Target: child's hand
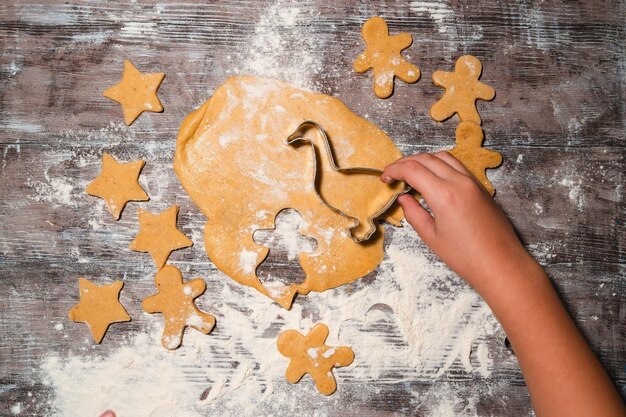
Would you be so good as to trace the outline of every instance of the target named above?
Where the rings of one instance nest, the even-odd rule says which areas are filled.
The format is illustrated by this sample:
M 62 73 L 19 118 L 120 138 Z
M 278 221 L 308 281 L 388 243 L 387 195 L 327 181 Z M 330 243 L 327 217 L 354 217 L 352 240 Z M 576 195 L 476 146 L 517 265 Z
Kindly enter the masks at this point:
M 445 151 L 433 155 L 427 154 L 414 155 L 399 160 L 387 166 L 380 178 L 385 182 L 403 180 L 421 194 L 432 211 L 432 215 L 417 202 L 413 196 L 403 195 L 399 199 L 406 218 L 423 240 L 437 255 L 481 294 L 507 332 L 527 383 L 537 415 L 578 417 L 597 416 L 624 417 L 626 411 L 619 395 L 564 308 L 544 271 L 522 246 L 513 229 L 501 210 L 459 161 Z
M 422 195 L 432 212 L 432 216 L 410 195 L 403 195 L 398 200 L 403 209 L 407 220 L 427 245 L 447 264 L 462 277 L 479 290 L 483 281 L 500 276 L 511 267 L 511 263 L 533 262 L 519 241 L 511 225 L 497 205 L 459 161 L 447 152 L 439 152 L 435 154 L 419 154 L 403 158 L 387 166 L 381 178 L 386 183 L 402 179 Z

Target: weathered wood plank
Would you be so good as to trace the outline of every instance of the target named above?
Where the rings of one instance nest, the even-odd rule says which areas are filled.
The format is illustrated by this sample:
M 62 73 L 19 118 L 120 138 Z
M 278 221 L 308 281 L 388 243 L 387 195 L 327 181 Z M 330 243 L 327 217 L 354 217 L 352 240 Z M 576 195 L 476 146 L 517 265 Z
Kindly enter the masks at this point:
M 67 323 L 67 310 L 77 299 L 73 283 L 78 276 L 121 278 L 128 282 L 121 298 L 135 321 L 111 328 L 104 345 L 88 349 L 107 355 L 140 333 L 147 332 L 156 319 L 141 313 L 140 300 L 152 292 L 154 268 L 148 256 L 125 249 L 137 230 L 136 203 L 130 203 L 119 222 L 113 222 L 100 201 L 81 192 L 98 171 L 101 153 L 106 150 L 125 160 L 144 158 L 148 161 L 141 180 L 152 198 L 148 209 L 159 210 L 173 203 L 181 205 L 180 226 L 196 245 L 171 257 L 186 275 L 205 276 L 209 290 L 199 303 L 208 309 L 217 308 L 218 328 L 211 337 L 212 369 L 226 375 L 239 365 L 226 348 L 236 329 L 229 329 L 228 307 L 245 315 L 253 311 L 243 303 L 232 303 L 232 293 L 239 294 L 248 302 L 271 303 L 267 299 L 233 283 L 207 260 L 202 239 L 204 217 L 185 194 L 171 169 L 174 141 L 181 119 L 210 96 L 211 92 L 232 74 L 249 72 L 250 45 L 256 30 L 272 28 L 263 17 L 269 6 L 258 1 L 183 2 L 107 1 L 67 3 L 57 0 L 40 4 L 23 0 L 0 4 L 0 302 L 0 408 L 23 404 L 22 415 L 49 415 L 52 389 L 41 384 L 38 366 L 44 354 L 78 354 L 84 346 L 85 328 Z M 296 3 L 299 13 L 305 17 L 296 33 L 285 27 L 276 28 L 276 36 L 286 35 L 274 66 L 289 66 L 305 53 L 315 57 L 310 69 L 312 88 L 341 97 L 350 108 L 382 127 L 406 154 L 449 147 L 453 144 L 456 119 L 437 124 L 428 117 L 428 108 L 442 93 L 429 80 L 436 69 L 449 70 L 458 56 L 471 52 L 484 62 L 483 80 L 498 90 L 494 102 L 479 103 L 488 146 L 504 154 L 503 166 L 489 174 L 498 192 L 496 199 L 509 215 L 525 244 L 546 268 L 569 309 L 622 393 L 626 396 L 626 321 L 624 164 L 625 140 L 625 2 L 520 1 L 485 1 L 479 5 L 455 0 L 424 2 L 393 2 L 321 1 Z M 387 364 L 377 378 L 339 369 L 341 387 L 330 403 L 307 392 L 307 400 L 290 406 L 305 415 L 314 410 L 342 415 L 531 415 L 529 400 L 515 358 L 494 332 L 480 339 L 489 349 L 494 366 L 487 378 L 467 369 L 459 355 L 439 378 L 420 370 Z M 409 31 L 415 39 L 407 54 L 422 70 L 422 79 L 412 86 L 397 82 L 393 97 L 380 101 L 371 93 L 371 74 L 355 75 L 351 63 L 363 46 L 359 26 L 376 13 L 386 18 L 392 31 Z M 166 109 L 163 114 L 143 115 L 130 129 L 120 123 L 120 107 L 101 96 L 102 91 L 120 77 L 121 61 L 131 57 L 142 71 L 166 71 L 166 79 L 159 93 Z M 390 314 L 368 326 L 346 324 L 346 332 L 373 334 L 398 349 L 407 344 L 390 307 L 380 307 Z M 273 256 L 263 265 L 265 274 L 298 280 L 298 267 L 280 248 L 274 248 Z M 200 393 L 215 383 L 200 366 L 184 370 Z M 334 292 L 349 294 L 362 291 L 382 279 L 380 271 Z M 305 316 L 321 319 L 320 306 L 310 297 L 299 297 L 296 302 Z M 302 387 L 280 382 L 274 392 L 302 395 Z M 273 337 L 282 329 L 285 319 L 273 319 L 264 337 Z M 434 282 L 454 293 L 464 286 L 446 279 Z M 246 346 L 236 346 L 243 359 L 253 358 Z M 471 364 L 479 360 L 471 348 L 466 358 Z M 470 316 L 481 309 L 478 301 L 469 308 Z M 59 322 L 68 324 L 62 332 L 53 328 Z M 427 366 L 443 366 L 438 357 Z M 259 407 L 261 415 L 277 410 Z M 389 231 L 389 241 L 401 238 Z

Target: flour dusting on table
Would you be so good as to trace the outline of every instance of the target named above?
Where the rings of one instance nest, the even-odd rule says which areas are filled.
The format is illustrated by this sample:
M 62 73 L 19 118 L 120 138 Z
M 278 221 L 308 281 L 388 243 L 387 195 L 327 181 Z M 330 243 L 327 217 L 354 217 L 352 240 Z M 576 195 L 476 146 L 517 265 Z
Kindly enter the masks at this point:
M 249 40 L 244 59 L 238 73 L 265 76 L 271 76 L 291 83 L 300 88 L 310 89 L 315 88 L 314 77 L 324 71 L 322 57 L 316 54 L 324 45 L 323 35 L 316 33 L 312 33 L 307 28 L 316 17 L 316 13 L 310 9 L 304 7 L 304 3 L 285 0 L 277 0 L 271 4 L 261 16 L 255 27 L 254 36 Z
M 134 318 L 140 329 L 121 346 L 101 355 L 86 342 L 83 351 L 51 355 L 42 359 L 40 376 L 53 393 L 49 406 L 60 416 L 93 417 L 111 408 L 121 417 L 191 417 L 217 414 L 225 416 L 292 415 L 297 412 L 325 415 L 332 410 L 352 410 L 362 405 L 341 402 L 343 393 L 366 400 L 380 394 L 380 384 L 391 387 L 426 381 L 434 388 L 429 393 L 410 399 L 423 417 L 478 416 L 478 399 L 491 393 L 488 383 L 461 400 L 453 383 L 446 382 L 452 372 L 466 374 L 477 380 L 490 377 L 493 369 L 492 349 L 500 328 L 481 298 L 431 254 L 407 224 L 402 228 L 387 227 L 385 260 L 372 275 L 337 289 L 298 297 L 289 312 L 255 291 L 247 291 L 214 268 L 202 275 L 213 290 L 199 299 L 203 309 L 217 316 L 217 326 L 209 336 L 187 329 L 181 348 L 171 352 L 161 347 L 162 316 L 145 314 Z M 317 88 L 312 80 L 323 71 L 323 61 L 311 51 L 322 49 L 324 40 L 304 29 L 315 14 L 301 3 L 278 0 L 268 7 L 257 23 L 254 34 L 237 71 L 279 78 L 305 88 Z M 292 328 L 306 333 L 317 321 L 329 325 L 328 346 L 350 345 L 356 354 L 353 365 L 335 370 L 339 391 L 329 398 L 319 395 L 308 375 L 297 385 L 288 384 L 283 375 L 289 362 L 275 348 L 279 332 Z M 78 196 L 90 178 L 49 177 L 46 170 L 45 181 L 33 180 L 28 185 L 34 190 L 31 199 L 70 207 L 85 204 Z M 310 243 L 293 234 L 298 229 L 279 222 L 272 243 L 286 252 L 290 261 L 301 251 L 314 250 Z M 94 135 L 109 147 L 127 141 L 138 142 L 130 129 L 113 124 Z M 170 167 L 156 167 L 144 175 L 153 201 L 161 200 L 159 181 L 176 181 Z M 165 148 L 146 142 L 146 156 L 154 160 L 168 160 L 175 144 Z M 104 234 L 101 217 L 107 215 L 100 207 L 87 216 L 95 234 Z M 448 11 L 434 4 L 430 14 L 440 25 L 449 18 Z M 74 155 L 82 166 L 97 167 L 98 155 Z M 201 243 L 201 224 L 193 224 L 190 233 L 196 244 Z M 124 245 L 125 235 L 107 235 L 111 245 Z M 243 269 L 252 266 L 250 254 L 242 253 L 240 260 Z M 412 2 L 414 11 L 425 12 L 430 2 Z M 196 273 L 194 263 L 182 267 L 186 277 Z M 294 215 L 282 219 L 293 226 L 300 220 Z M 54 326 L 59 333 L 67 330 Z
M 153 316 L 141 318 L 151 322 L 147 333 L 140 332 L 123 346 L 102 357 L 89 351 L 83 355 L 47 357 L 42 364 L 43 377 L 55 392 L 54 406 L 62 416 L 89 416 L 111 407 L 120 415 L 147 416 L 205 415 L 219 410 L 224 415 L 288 415 L 303 404 L 286 407 L 280 400 L 289 392 L 314 403 L 322 400 L 308 377 L 293 387 L 285 381 L 284 374 L 288 360 L 280 355 L 275 345 L 278 332 L 290 328 L 306 332 L 319 320 L 330 327 L 329 345 L 350 345 L 357 357 L 351 366 L 337 370 L 338 392 L 354 388 L 344 380 L 365 382 L 370 381 L 398 384 L 408 381 L 432 381 L 443 375 L 454 365 L 477 378 L 490 376 L 492 363 L 486 338 L 493 338 L 498 329 L 496 321 L 479 297 L 442 264 L 434 260 L 409 227 L 393 229 L 385 259 L 371 282 L 359 281 L 355 284 L 300 298 L 289 312 L 261 295 L 234 291 L 227 277 L 218 272 L 206 279 L 221 282 L 221 293 L 208 295 L 206 310 L 218 315 L 218 328 L 209 336 L 187 330 L 182 348 L 172 352 L 163 349 L 160 343 L 161 319 Z M 420 406 L 439 411 L 440 405 L 427 403 Z M 223 367 L 224 361 L 232 363 L 232 367 Z

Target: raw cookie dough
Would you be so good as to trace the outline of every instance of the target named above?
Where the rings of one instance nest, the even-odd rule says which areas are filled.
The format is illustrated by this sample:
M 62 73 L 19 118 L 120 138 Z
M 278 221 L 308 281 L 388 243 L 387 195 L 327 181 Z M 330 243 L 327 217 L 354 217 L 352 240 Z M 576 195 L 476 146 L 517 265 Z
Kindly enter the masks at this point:
M 138 182 L 138 178 L 146 161 L 141 160 L 125 163 L 120 163 L 113 158 L 110 154 L 104 152 L 101 172 L 88 186 L 84 191 L 90 195 L 100 197 L 105 201 L 110 212 L 115 220 L 119 220 L 121 213 L 129 201 L 148 201 L 149 197 Z
M 179 208 L 176 204 L 172 206 L 160 213 L 156 214 L 140 209 L 138 211 L 138 218 L 140 225 L 140 230 L 135 239 L 130 243 L 129 248 L 134 251 L 145 252 L 149 252 L 158 270 L 164 266 L 171 253 L 175 250 L 192 246 L 193 242 L 182 233 L 176 226 Z
M 314 159 L 309 146 L 292 147 L 285 140 L 305 119 L 323 122 L 339 166 L 362 166 L 381 169 L 403 155 L 381 129 L 354 114 L 339 99 L 297 88 L 285 82 L 250 76 L 237 76 L 229 79 L 215 91 L 214 96 L 186 118 L 180 127 L 174 161 L 174 168 L 183 186 L 208 219 L 205 228 L 205 245 L 208 256 L 219 269 L 238 282 L 256 289 L 289 309 L 296 293 L 319 292 L 352 282 L 374 270 L 383 259 L 383 227 L 378 225 L 378 232 L 365 243 L 356 243 L 346 231 L 354 222 L 328 207 L 317 195 L 312 179 L 315 172 Z M 273 229 L 276 214 L 286 207 L 297 210 L 303 218 L 302 233 L 317 240 L 318 244 L 314 253 L 302 253 L 297 256 L 307 278 L 300 284 L 264 286 L 256 276 L 256 268 L 267 256 L 269 249 L 254 242 L 252 235 L 257 229 Z M 325 184 L 333 194 L 344 195 L 347 200 L 360 199 L 365 190 L 347 188 L 342 182 Z M 402 218 L 394 212 L 395 222 Z
M 336 382 L 332 372 L 332 368 L 350 365 L 354 359 L 354 352 L 348 347 L 343 346 L 335 348 L 328 346 L 324 343 L 329 333 L 328 327 L 322 323 L 317 323 L 305 337 L 296 330 L 288 330 L 280 334 L 277 343 L 279 352 L 291 360 L 285 374 L 287 380 L 292 383 L 297 383 L 308 372 L 315 382 L 318 391 L 324 395 L 330 395 L 336 391 Z
M 465 55 L 456 60 L 454 72 L 435 71 L 432 77 L 433 83 L 437 86 L 445 89 L 444 95 L 431 107 L 430 112 L 431 117 L 437 121 L 442 121 L 452 116 L 456 113 L 461 121 L 469 121 L 480 125 L 482 122 L 479 114 L 476 108 L 476 101 L 479 99 L 489 101 L 495 97 L 495 90 L 491 87 L 479 81 L 482 71 L 482 63 L 476 58 L 469 55 Z
M 202 278 L 197 278 L 184 283 L 182 274 L 177 267 L 167 265 L 158 271 L 155 277 L 155 283 L 158 290 L 157 294 L 145 298 L 142 303 L 142 309 L 148 313 L 163 313 L 165 326 L 162 336 L 162 345 L 169 350 L 177 349 L 181 344 L 185 327 L 190 326 L 207 335 L 213 328 L 215 324 L 215 317 L 198 309 L 193 300 L 200 296 L 206 290 L 206 284 Z
M 502 161 L 502 157 L 500 153 L 481 147 L 484 137 L 482 128 L 478 125 L 472 122 L 462 122 L 457 126 L 456 133 L 456 146 L 448 151 L 459 160 L 472 175 L 479 180 L 481 184 L 489 194 L 493 196 L 496 191 L 486 175 L 486 169 L 498 167 Z
M 304 121 L 288 139 L 288 143 L 296 145 L 302 142 L 308 142 L 312 147 L 315 163 L 317 168 L 313 180 L 317 191 L 324 202 L 339 213 L 352 219 L 355 223 L 350 228 L 350 232 L 355 241 L 359 242 L 369 239 L 376 230 L 374 220 L 387 210 L 395 201 L 397 197 L 410 189 L 401 180 L 390 185 L 382 182 L 380 178 L 382 171 L 366 167 L 338 167 L 335 162 L 333 152 L 329 144 L 329 140 L 323 128 L 317 123 L 313 121 Z M 342 183 L 349 189 L 361 190 L 362 192 L 354 195 L 352 199 L 346 199 L 344 194 L 336 195 L 331 192 L 338 190 L 331 184 Z M 322 182 L 320 175 L 323 171 L 324 177 Z
M 106 90 L 103 95 L 121 104 L 126 125 L 132 124 L 142 112 L 146 111 L 153 112 L 163 112 L 163 107 L 156 93 L 165 76 L 165 73 L 141 73 L 128 59 L 124 63 L 124 67 L 122 79 L 119 83 Z
M 363 26 L 362 35 L 366 45 L 366 49 L 355 61 L 353 67 L 356 72 L 361 73 L 373 69 L 374 92 L 378 98 L 390 98 L 394 88 L 394 76 L 407 83 L 415 83 L 420 77 L 420 71 L 417 66 L 411 64 L 401 55 L 401 51 L 409 47 L 412 43 L 412 38 L 410 34 L 404 32 L 393 36 L 389 36 L 388 26 L 383 18 L 377 16 L 369 19 Z
M 82 322 L 87 324 L 95 342 L 99 344 L 102 340 L 109 326 L 113 323 L 131 321 L 130 317 L 119 301 L 119 294 L 124 284 L 122 281 L 116 281 L 112 284 L 99 286 L 80 276 L 79 281 L 80 302 L 71 308 L 68 315 L 69 319 L 76 322 Z

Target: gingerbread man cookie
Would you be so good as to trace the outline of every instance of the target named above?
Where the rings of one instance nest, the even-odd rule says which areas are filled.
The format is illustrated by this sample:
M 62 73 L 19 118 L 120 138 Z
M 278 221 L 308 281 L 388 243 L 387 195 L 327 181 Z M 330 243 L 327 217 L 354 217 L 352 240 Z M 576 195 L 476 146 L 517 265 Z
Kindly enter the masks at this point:
M 356 72 L 361 74 L 373 68 L 374 88 L 375 95 L 380 98 L 388 98 L 393 92 L 395 76 L 407 83 L 415 83 L 420 77 L 420 71 L 418 67 L 411 64 L 402 57 L 401 52 L 412 44 L 412 38 L 410 34 L 404 32 L 393 36 L 389 35 L 388 27 L 384 19 L 377 16 L 369 19 L 363 26 L 362 35 L 366 45 L 366 49 L 355 61 L 353 67 Z
M 129 201 L 148 201 L 149 197 L 139 183 L 138 178 L 146 161 L 141 160 L 125 163 L 120 163 L 113 157 L 109 154 L 105 152 L 103 155 L 103 160 L 100 174 L 89 184 L 85 191 L 89 195 L 100 197 L 105 201 L 110 212 L 115 220 L 119 220 L 121 213 Z
M 328 327 L 324 324 L 318 322 L 305 337 L 296 330 L 288 330 L 280 334 L 277 343 L 278 350 L 284 356 L 290 358 L 290 363 L 286 371 L 286 379 L 292 383 L 297 383 L 308 372 L 315 382 L 318 391 L 324 395 L 329 395 L 336 391 L 336 382 L 332 372 L 332 368 L 350 365 L 354 359 L 354 354 L 351 348 L 343 346 L 334 348 L 324 344 L 329 332 Z
M 104 96 L 118 102 L 122 105 L 123 112 L 126 125 L 130 125 L 136 120 L 139 115 L 145 111 L 154 112 L 163 112 L 163 107 L 156 93 L 166 75 L 163 73 L 141 73 L 128 59 L 124 63 L 124 68 L 121 82 L 111 87 L 104 92 Z
M 456 146 L 448 151 L 464 165 L 467 170 L 477 179 L 489 194 L 493 196 L 495 193 L 495 189 L 489 180 L 486 175 L 486 169 L 498 167 L 502 161 L 502 157 L 500 153 L 481 147 L 484 137 L 482 128 L 478 125 L 472 122 L 462 122 L 457 126 L 456 133 Z
M 114 323 L 131 321 L 130 317 L 119 301 L 119 294 L 124 284 L 122 281 L 116 281 L 112 284 L 99 286 L 80 276 L 79 281 L 80 302 L 71 308 L 68 315 L 70 320 L 77 322 L 82 322 L 87 324 L 95 342 L 99 344 L 102 340 L 109 326 Z
M 442 121 L 452 116 L 456 113 L 461 121 L 466 121 L 473 122 L 480 125 L 482 122 L 479 114 L 476 108 L 476 102 L 478 99 L 487 101 L 492 100 L 495 96 L 495 90 L 491 87 L 479 81 L 482 71 L 482 64 L 477 58 L 469 55 L 459 57 L 455 64 L 454 72 L 435 71 L 432 77 L 433 83 L 437 86 L 445 89 L 444 95 L 431 107 L 430 112 L 431 117 L 437 121 Z
M 129 248 L 134 251 L 145 252 L 149 252 L 157 268 L 163 267 L 170 255 L 175 250 L 192 246 L 193 242 L 178 229 L 176 224 L 179 208 L 176 204 L 172 206 L 160 213 L 156 214 L 140 209 L 138 211 L 138 218 L 140 225 L 140 230 L 135 239 L 130 243 Z
M 155 275 L 155 283 L 158 290 L 157 294 L 150 296 L 143 300 L 142 305 L 143 310 L 148 313 L 162 313 L 165 321 L 165 326 L 162 336 L 162 345 L 169 350 L 177 349 L 181 344 L 185 327 L 190 326 L 207 335 L 213 328 L 215 324 L 215 317 L 198 309 L 193 300 L 199 296 L 206 290 L 206 285 L 203 279 L 197 278 L 184 283 L 182 274 L 178 268 L 167 264 Z

